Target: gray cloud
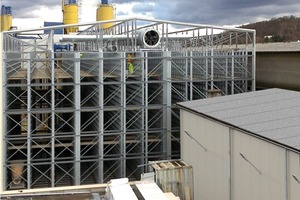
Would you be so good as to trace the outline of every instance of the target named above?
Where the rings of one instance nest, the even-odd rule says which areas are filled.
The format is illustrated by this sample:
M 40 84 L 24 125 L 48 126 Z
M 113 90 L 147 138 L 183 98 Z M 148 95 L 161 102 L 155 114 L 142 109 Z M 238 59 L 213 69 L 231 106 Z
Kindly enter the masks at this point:
M 136 2 L 131 11 L 137 14 L 152 13 L 153 17 L 158 19 L 178 21 L 194 23 L 220 25 L 225 25 L 244 24 L 250 22 L 254 22 L 260 19 L 269 19 L 276 17 L 287 15 L 291 15 L 300 16 L 300 1 L 294 0 L 264 0 L 266 1 L 258 0 L 247 1 L 245 0 L 192 0 L 188 1 L 184 0 L 172 0 L 174 1 L 166 0 L 111 0 L 114 4 L 120 4 Z M 37 1 L 27 0 L 2 0 L 2 4 L 11 5 L 12 7 L 14 17 L 19 17 L 23 18 L 28 17 L 36 17 L 31 15 L 31 11 L 40 8 L 40 6 L 46 6 L 50 8 L 61 5 L 61 0 L 41 0 Z M 130 11 L 117 10 L 117 14 L 123 16 L 130 12 Z
M 117 16 L 124 17 L 128 15 L 130 14 L 128 12 L 118 11 L 117 12 Z
M 155 7 L 154 6 L 153 4 L 147 3 L 138 3 L 134 5 L 132 9 L 133 12 L 136 13 L 138 12 L 141 13 L 153 12 Z
M 55 7 L 61 5 L 61 0 L 40 0 L 36 1 L 28 0 L 2 0 L 2 5 L 10 6 L 12 7 L 13 17 L 22 18 L 28 18 L 37 17 L 32 14 L 33 9 L 34 10 L 38 10 L 42 7 L 44 6 L 50 8 L 50 9 Z
M 154 8 L 153 15 L 160 19 L 189 22 L 194 23 L 208 24 L 223 25 L 244 24 L 250 22 L 254 22 L 261 18 L 265 18 L 269 19 L 276 16 L 287 15 L 300 15 L 300 10 L 295 9 L 300 7 L 300 1 L 290 0 L 283 1 L 275 0 L 269 0 L 265 1 L 257 0 L 248 1 L 244 0 L 208 0 L 172 1 L 171 5 L 168 0 L 164 1 L 160 1 L 162 6 L 158 5 Z

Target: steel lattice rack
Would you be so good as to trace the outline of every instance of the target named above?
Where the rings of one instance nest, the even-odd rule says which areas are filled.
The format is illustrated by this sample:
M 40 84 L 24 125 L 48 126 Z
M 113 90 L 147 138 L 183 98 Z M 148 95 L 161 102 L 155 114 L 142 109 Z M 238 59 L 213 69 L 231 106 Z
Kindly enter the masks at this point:
M 1 49 L 3 53 L 2 72 L 2 116 L 3 120 L 1 145 L 3 150 L 1 165 L 4 172 L 0 178 L 3 190 L 20 188 L 29 189 L 33 188 L 67 186 L 107 182 L 112 178 L 128 177 L 132 180 L 139 179 L 141 173 L 147 172 L 149 161 L 169 159 L 178 159 L 180 155 L 180 131 L 179 112 L 173 103 L 206 98 L 211 91 L 219 91 L 223 95 L 245 92 L 255 89 L 255 30 L 235 29 L 203 25 L 134 18 L 130 19 L 112 21 L 115 26 L 102 30 L 101 25 L 106 22 L 97 22 L 90 24 L 78 24 L 91 27 L 76 35 L 56 35 L 55 31 L 69 26 L 58 26 L 22 31 L 3 32 Z M 19 171 L 20 182 L 11 177 Z M 148 36 L 154 40 L 145 45 Z M 131 63 L 134 69 L 127 69 Z M 149 30 L 153 32 L 142 35 Z M 151 34 L 159 34 L 153 38 Z

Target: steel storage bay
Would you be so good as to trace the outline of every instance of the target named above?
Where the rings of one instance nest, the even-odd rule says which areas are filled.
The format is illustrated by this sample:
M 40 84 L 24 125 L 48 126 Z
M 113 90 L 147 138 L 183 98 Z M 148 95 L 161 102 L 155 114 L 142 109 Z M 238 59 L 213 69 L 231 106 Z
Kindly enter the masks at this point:
M 2 86 L 0 91 L 2 98 L 1 107 L 2 131 L 0 145 L 2 149 L 0 182 L 1 190 L 41 188 L 109 182 L 113 178 L 127 177 L 131 180 L 139 179 L 141 173 L 148 171 L 147 162 L 156 160 L 175 159 L 180 158 L 180 123 L 179 109 L 173 105 L 177 102 L 206 98 L 210 90 L 219 90 L 223 95 L 247 92 L 255 88 L 255 30 L 250 30 L 138 18 L 126 19 L 77 24 L 78 30 L 82 25 L 91 27 L 77 34 L 65 35 L 54 34 L 55 29 L 60 29 L 74 27 L 74 25 L 62 25 L 29 30 L 15 30 L 1 33 Z M 108 29 L 101 28 L 104 23 L 112 24 Z M 242 42 L 244 46 L 237 48 Z

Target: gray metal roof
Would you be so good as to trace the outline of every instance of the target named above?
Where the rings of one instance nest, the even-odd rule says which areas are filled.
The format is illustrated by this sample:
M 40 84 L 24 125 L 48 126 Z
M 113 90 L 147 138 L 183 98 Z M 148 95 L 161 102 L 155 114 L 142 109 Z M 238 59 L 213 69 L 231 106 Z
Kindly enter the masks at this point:
M 267 89 L 269 90 L 264 90 L 239 94 L 192 101 L 188 102 L 178 103 L 178 105 L 189 109 L 232 125 L 280 143 L 294 148 L 300 150 L 300 92 L 278 89 Z
M 256 52 L 300 52 L 300 42 L 290 42 L 282 43 L 284 42 L 280 42 L 278 43 L 257 43 L 256 46 Z

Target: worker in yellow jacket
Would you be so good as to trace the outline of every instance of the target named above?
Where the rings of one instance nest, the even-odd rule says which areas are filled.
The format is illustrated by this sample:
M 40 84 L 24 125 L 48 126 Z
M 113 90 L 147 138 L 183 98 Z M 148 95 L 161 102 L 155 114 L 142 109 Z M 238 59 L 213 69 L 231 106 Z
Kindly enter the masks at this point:
M 128 70 L 129 74 L 132 74 L 134 72 L 134 68 L 133 63 L 132 54 L 128 54 L 128 62 L 127 60 L 128 64 Z

